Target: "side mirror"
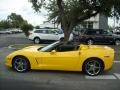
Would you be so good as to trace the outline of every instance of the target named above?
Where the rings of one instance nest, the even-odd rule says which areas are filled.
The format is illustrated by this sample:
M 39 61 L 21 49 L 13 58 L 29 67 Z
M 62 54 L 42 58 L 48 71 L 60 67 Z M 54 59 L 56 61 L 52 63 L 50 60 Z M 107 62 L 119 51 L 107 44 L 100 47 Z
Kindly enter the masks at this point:
M 56 50 L 52 50 L 51 53 L 51 54 L 55 54 L 56 52 Z

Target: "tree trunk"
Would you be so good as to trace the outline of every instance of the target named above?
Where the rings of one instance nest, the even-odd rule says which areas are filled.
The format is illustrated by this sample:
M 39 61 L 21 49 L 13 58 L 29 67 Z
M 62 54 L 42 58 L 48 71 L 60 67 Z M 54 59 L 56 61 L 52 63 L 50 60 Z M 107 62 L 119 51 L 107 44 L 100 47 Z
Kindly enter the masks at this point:
M 70 33 L 71 34 L 74 27 L 74 24 L 72 23 L 69 25 L 63 25 L 64 38 L 64 42 L 68 42 L 70 37 Z
M 69 40 L 70 36 L 71 32 L 70 34 L 69 30 L 65 30 L 64 28 L 64 42 L 70 41 Z

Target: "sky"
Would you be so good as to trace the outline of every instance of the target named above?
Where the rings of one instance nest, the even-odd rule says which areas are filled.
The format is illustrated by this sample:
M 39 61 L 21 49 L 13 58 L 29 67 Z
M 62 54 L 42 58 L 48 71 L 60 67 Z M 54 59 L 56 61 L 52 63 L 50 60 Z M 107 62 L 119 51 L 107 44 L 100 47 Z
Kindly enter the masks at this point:
M 0 0 L 0 20 L 6 19 L 8 15 L 12 14 L 10 13 L 15 13 L 20 15 L 26 20 L 30 23 L 34 25 L 39 25 L 43 23 L 43 22 L 47 20 L 47 18 L 46 20 L 47 11 L 43 9 L 42 8 L 41 13 L 36 13 L 32 8 L 32 4 L 27 1 L 29 0 Z M 111 26 L 114 26 L 114 19 L 113 18 L 109 18 L 108 20 L 108 24 Z M 116 24 L 116 26 L 120 24 L 116 23 L 115 26 Z
M 0 20 L 6 19 L 8 15 L 12 14 L 10 13 L 15 13 L 20 15 L 26 20 L 30 23 L 34 25 L 39 25 L 43 23 L 43 21 L 47 21 L 46 20 L 47 11 L 42 9 L 41 13 L 37 13 L 32 9 L 32 5 L 29 1 L 28 3 L 28 0 L 0 0 Z

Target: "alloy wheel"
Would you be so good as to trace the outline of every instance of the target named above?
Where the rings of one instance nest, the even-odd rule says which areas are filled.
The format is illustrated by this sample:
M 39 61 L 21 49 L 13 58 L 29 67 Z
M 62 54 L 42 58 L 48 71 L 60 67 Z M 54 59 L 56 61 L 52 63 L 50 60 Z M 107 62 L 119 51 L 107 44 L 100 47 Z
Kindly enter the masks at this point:
M 93 45 L 94 41 L 92 40 L 88 40 L 87 43 L 89 45 Z
M 14 70 L 16 70 L 18 72 L 23 72 L 27 71 L 29 66 L 28 67 L 28 62 L 26 61 L 27 60 L 21 57 L 16 57 L 18 58 L 15 58 L 13 62 L 13 66 Z
M 84 69 L 85 73 L 91 76 L 93 76 L 97 75 L 101 73 L 103 69 L 101 62 L 97 60 L 89 60 L 91 61 L 87 61 L 84 67 Z

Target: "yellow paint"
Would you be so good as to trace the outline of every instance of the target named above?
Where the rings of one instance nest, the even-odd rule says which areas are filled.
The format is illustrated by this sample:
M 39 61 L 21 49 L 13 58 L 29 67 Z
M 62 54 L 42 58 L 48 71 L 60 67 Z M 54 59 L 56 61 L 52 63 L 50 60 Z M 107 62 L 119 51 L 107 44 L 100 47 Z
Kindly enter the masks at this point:
M 92 46 L 84 45 L 80 45 L 80 46 L 79 50 L 75 51 L 61 52 L 51 51 L 53 52 L 42 52 L 38 51 L 38 48 L 40 48 L 40 46 L 32 46 L 16 51 L 12 53 L 6 57 L 6 61 L 5 62 L 6 66 L 12 67 L 12 59 L 16 56 L 20 55 L 24 56 L 29 60 L 31 67 L 31 69 L 46 70 L 57 70 L 74 71 L 82 71 L 82 66 L 86 59 L 87 60 L 89 58 L 95 57 L 100 59 L 104 62 L 104 66 L 105 66 L 104 70 L 107 70 L 111 68 L 113 63 L 114 57 L 114 50 L 109 47 L 104 46 L 90 45 Z

